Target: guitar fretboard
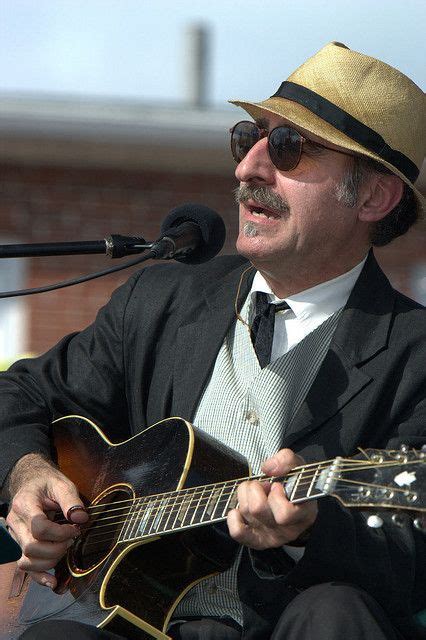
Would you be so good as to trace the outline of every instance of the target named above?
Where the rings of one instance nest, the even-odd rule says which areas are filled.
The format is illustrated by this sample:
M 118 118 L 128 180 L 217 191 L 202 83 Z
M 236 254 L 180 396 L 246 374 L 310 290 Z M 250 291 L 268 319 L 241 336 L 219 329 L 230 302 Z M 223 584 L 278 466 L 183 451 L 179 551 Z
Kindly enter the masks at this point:
M 130 510 L 120 535 L 118 542 L 127 542 L 207 524 L 224 520 L 229 511 L 237 507 L 237 492 L 238 486 L 251 477 L 180 490 L 136 499 Z M 309 469 L 302 467 L 283 478 L 271 478 L 263 476 L 255 477 L 266 482 L 281 482 L 285 488 L 288 499 L 292 502 L 300 502 L 324 496 L 323 487 L 323 479 L 329 468 L 323 465 L 309 465 Z

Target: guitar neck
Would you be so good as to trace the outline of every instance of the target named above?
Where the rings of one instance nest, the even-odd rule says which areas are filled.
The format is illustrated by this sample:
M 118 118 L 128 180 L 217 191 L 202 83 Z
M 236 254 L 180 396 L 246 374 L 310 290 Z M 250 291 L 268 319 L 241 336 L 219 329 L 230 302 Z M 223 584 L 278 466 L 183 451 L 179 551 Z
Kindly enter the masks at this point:
M 127 542 L 178 531 L 225 520 L 229 511 L 237 507 L 237 494 L 238 486 L 245 481 L 256 479 L 268 482 L 281 482 L 290 501 L 296 503 L 318 498 L 326 495 L 327 481 L 333 474 L 333 460 L 294 468 L 288 475 L 281 477 L 254 476 L 161 494 L 139 498 L 135 500 L 119 538 L 119 542 Z
M 366 459 L 336 457 L 331 460 L 296 467 L 288 475 L 281 477 L 254 476 L 139 498 L 132 503 L 117 542 L 133 541 L 213 523 L 223 521 L 230 510 L 238 507 L 237 492 L 239 485 L 247 480 L 257 479 L 266 482 L 281 482 L 288 498 L 293 504 L 330 495 L 338 499 L 345 507 L 366 508 L 402 509 L 417 513 L 426 513 L 424 485 L 426 474 L 425 453 L 414 450 L 390 451 L 370 449 L 362 452 Z

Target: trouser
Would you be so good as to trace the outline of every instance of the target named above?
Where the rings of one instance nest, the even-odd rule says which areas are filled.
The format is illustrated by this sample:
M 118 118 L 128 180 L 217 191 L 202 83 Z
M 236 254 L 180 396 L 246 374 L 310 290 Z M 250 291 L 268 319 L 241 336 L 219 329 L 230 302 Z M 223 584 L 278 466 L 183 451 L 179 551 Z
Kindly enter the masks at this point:
M 312 587 L 300 593 L 286 607 L 272 633 L 269 640 L 403 640 L 402 636 L 394 629 L 381 607 L 371 596 L 362 590 L 351 585 L 338 583 L 327 583 Z M 63 640 L 123 640 L 122 636 L 74 621 L 52 621 L 36 623 L 21 636 L 21 640 L 55 640 L 59 637 Z M 222 619 L 204 618 L 191 620 L 172 627 L 168 633 L 176 640 L 243 640 L 244 636 L 236 623 Z M 266 637 L 257 640 L 268 640 Z

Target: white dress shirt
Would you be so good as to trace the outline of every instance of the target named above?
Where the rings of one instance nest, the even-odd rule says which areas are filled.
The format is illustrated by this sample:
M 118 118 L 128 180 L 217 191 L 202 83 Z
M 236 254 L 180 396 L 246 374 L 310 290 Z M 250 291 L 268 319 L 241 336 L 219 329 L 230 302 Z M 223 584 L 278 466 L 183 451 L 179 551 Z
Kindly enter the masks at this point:
M 275 322 L 271 361 L 288 352 L 310 333 L 337 311 L 345 305 L 368 256 L 362 261 L 349 271 L 335 278 L 283 299 L 279 299 L 273 292 L 262 275 L 257 271 L 254 277 L 250 293 L 252 300 L 252 309 L 255 310 L 255 298 L 256 292 L 263 292 L 268 294 L 270 303 L 287 302 L 290 308 L 275 313 Z
M 326 320 L 345 305 L 368 256 L 362 261 L 349 271 L 337 277 L 281 300 L 275 295 L 262 275 L 257 271 L 254 277 L 250 293 L 251 298 L 252 318 L 255 312 L 255 297 L 257 292 L 263 292 L 268 294 L 270 302 L 276 304 L 285 300 L 291 309 L 279 310 L 275 315 L 274 335 L 271 356 L 271 362 L 289 351 Z M 289 545 L 284 545 L 285 552 L 297 562 L 304 555 L 304 547 L 296 547 Z

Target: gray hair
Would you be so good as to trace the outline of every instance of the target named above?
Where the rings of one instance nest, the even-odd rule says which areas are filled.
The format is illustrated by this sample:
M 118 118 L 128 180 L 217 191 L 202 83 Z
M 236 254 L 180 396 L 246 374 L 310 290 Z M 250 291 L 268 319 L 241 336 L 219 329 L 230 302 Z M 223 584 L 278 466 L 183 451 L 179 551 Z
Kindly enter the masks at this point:
M 373 225 L 371 230 L 370 239 L 373 246 L 382 246 L 387 244 L 397 237 L 405 234 L 408 230 L 417 220 L 419 216 L 416 200 L 412 189 L 404 182 L 404 190 L 400 201 L 384 218 Z M 360 187 L 370 174 L 375 173 L 392 175 L 391 171 L 381 163 L 365 157 L 355 156 L 351 165 L 336 190 L 336 196 L 339 202 L 351 208 L 357 205 Z

